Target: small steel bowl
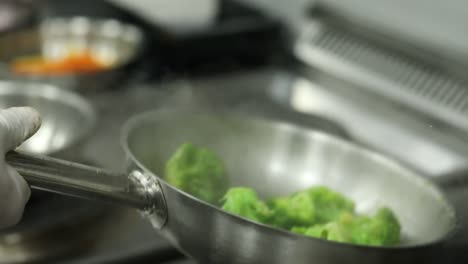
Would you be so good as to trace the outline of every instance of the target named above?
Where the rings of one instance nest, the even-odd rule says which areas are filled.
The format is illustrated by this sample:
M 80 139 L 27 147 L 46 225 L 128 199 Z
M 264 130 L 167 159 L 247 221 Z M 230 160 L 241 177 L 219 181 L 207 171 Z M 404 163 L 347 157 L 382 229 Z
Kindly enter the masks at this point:
M 5 78 L 16 80 L 38 81 L 52 84 L 62 88 L 75 89 L 82 91 L 92 91 L 113 88 L 122 83 L 143 52 L 144 36 L 139 28 L 130 24 L 126 24 L 114 19 L 94 19 L 83 17 L 77 17 L 65 18 L 57 17 L 45 19 L 37 28 L 31 28 L 27 30 L 16 32 L 0 38 L 0 61 L 3 65 L 2 73 Z M 47 59 L 60 59 L 71 53 L 75 53 L 87 50 L 92 56 L 109 65 L 105 69 L 96 71 L 55 75 L 23 74 L 17 74 L 10 69 L 11 62 L 18 57 L 32 55 L 39 55 Z
M 96 114 L 91 104 L 86 100 L 73 92 L 45 84 L 34 84 L 26 82 L 10 81 L 0 81 L 0 108 L 3 109 L 16 106 L 29 106 L 34 108 L 41 114 L 42 120 L 42 124 L 37 133 L 23 143 L 18 149 L 38 154 L 55 154 L 65 150 L 78 143 L 90 134 L 95 125 L 96 119 Z

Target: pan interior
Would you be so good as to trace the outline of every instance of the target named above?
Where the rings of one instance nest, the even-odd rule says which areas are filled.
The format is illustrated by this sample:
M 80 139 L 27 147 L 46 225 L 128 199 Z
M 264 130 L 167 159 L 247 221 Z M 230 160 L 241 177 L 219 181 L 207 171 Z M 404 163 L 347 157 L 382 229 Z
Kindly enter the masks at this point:
M 443 238 L 454 226 L 455 218 L 452 209 L 437 189 L 427 181 L 412 172 L 381 156 L 362 149 L 356 146 L 324 134 L 283 123 L 237 115 L 171 111 L 147 113 L 134 120 L 128 131 L 128 149 L 140 163 L 157 175 L 162 177 L 165 163 L 170 156 L 182 143 L 189 142 L 210 148 L 220 155 L 225 162 L 232 186 L 247 186 L 255 188 L 263 198 L 287 194 L 317 185 L 324 185 L 342 193 L 356 202 L 357 211 L 361 213 L 372 213 L 381 206 L 387 206 L 395 212 L 402 226 L 402 245 L 410 246 L 429 243 Z

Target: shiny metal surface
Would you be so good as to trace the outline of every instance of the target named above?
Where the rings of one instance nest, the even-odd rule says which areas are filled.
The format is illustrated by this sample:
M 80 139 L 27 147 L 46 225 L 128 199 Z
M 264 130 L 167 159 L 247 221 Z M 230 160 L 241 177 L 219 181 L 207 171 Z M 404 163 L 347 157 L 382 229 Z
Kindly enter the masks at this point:
M 426 175 L 436 177 L 467 166 L 468 147 L 466 137 L 456 131 L 445 126 L 439 122 L 384 97 L 365 92 L 362 87 L 339 78 L 332 77 L 322 70 L 314 68 L 310 70 L 310 75 L 292 75 L 285 72 L 279 73 L 275 78 L 271 87 L 265 90 L 265 96 L 277 103 L 300 113 L 324 116 L 342 125 L 354 139 L 369 146 L 378 151 L 391 156 L 422 172 Z
M 168 209 L 168 223 L 162 231 L 179 249 L 204 263 L 310 263 L 327 257 L 327 263 L 341 263 L 352 258 L 360 263 L 413 263 L 418 260 L 430 261 L 434 256 L 428 251 L 426 256 L 420 256 L 418 250 L 444 237 L 454 229 L 455 221 L 452 209 L 437 189 L 427 181 L 388 159 L 328 135 L 288 124 L 241 116 L 191 111 L 163 111 L 146 113 L 129 122 L 128 147 L 136 162 L 158 175 L 162 175 L 165 162 L 181 143 L 191 142 L 211 148 L 224 159 L 233 186 L 243 185 L 255 188 L 262 197 L 287 194 L 317 184 L 327 185 L 343 193 L 357 202 L 357 211 L 369 214 L 378 207 L 385 205 L 393 209 L 403 226 L 403 247 L 413 247 L 413 251 L 407 248 L 400 251 L 392 249 L 357 247 L 295 236 L 289 233 L 261 226 L 221 211 L 173 188 L 160 178 Z M 434 254 L 443 254 L 433 250 Z M 159 141 L 153 138 L 164 138 Z
M 434 174 L 439 174 L 441 167 L 448 170 L 453 169 L 453 160 L 466 164 L 467 159 L 453 149 L 453 145 L 465 146 L 465 141 L 456 139 L 449 131 L 439 131 L 436 126 L 431 127 L 423 120 L 404 109 L 400 111 L 380 98 L 357 98 L 348 94 L 355 94 L 359 91 L 347 82 L 327 82 L 323 75 L 313 75 L 309 80 L 288 70 L 272 68 L 214 76 L 183 82 L 178 81 L 148 85 L 136 85 L 117 92 L 105 91 L 94 95 L 91 99 L 99 114 L 100 123 L 85 148 L 85 156 L 106 168 L 126 170 L 125 153 L 119 143 L 120 128 L 132 115 L 156 108 L 164 108 L 168 105 L 183 105 L 196 100 L 206 107 L 223 105 L 231 109 L 236 109 L 253 98 L 268 99 L 266 92 L 272 90 L 287 95 L 289 91 L 296 89 L 300 92 L 294 97 L 298 107 L 307 112 L 334 121 L 350 132 L 353 138 L 403 161 L 410 160 L 418 170 Z M 69 256 L 60 262 L 70 264 L 133 263 L 160 262 L 168 254 L 175 254 L 169 243 L 133 210 L 127 210 L 111 219 L 108 224 L 102 226 L 104 234 L 94 237 L 96 246 L 79 256 Z M 458 186 L 456 193 L 448 192 L 450 203 L 456 207 L 459 223 L 457 235 L 446 248 L 434 247 L 436 255 L 443 251 L 440 263 L 465 263 L 467 258 L 466 249 L 468 242 L 468 231 L 462 225 L 468 222 L 468 213 L 466 202 L 468 195 L 466 186 Z M 188 91 L 188 99 L 178 100 L 168 96 L 181 90 Z M 253 103 L 245 113 L 250 116 L 256 111 Z M 278 107 L 277 111 L 267 111 L 272 118 L 283 109 Z M 336 92 L 337 88 L 348 91 L 344 95 Z M 330 263 L 324 254 L 320 263 Z M 205 234 L 198 240 L 204 242 Z M 428 253 L 421 249 L 421 254 Z M 324 131 L 323 127 L 315 129 Z M 325 129 L 328 133 L 335 131 Z M 342 263 L 354 262 L 350 260 Z M 437 262 L 436 256 L 433 262 Z
M 167 213 L 166 204 L 163 197 L 159 183 L 150 173 L 141 172 L 138 168 L 132 169 L 128 175 L 115 173 L 98 168 L 81 164 L 49 157 L 16 152 L 12 151 L 6 154 L 6 161 L 18 171 L 27 181 L 31 188 L 96 201 L 100 201 L 120 206 L 126 206 L 140 210 L 144 216 L 150 218 L 154 227 L 161 228 L 165 224 L 167 217 Z
M 85 92 L 113 88 L 126 77 L 130 67 L 136 60 L 142 51 L 143 47 L 143 33 L 135 26 L 112 19 L 94 19 L 85 17 L 57 18 L 45 19 L 36 29 L 22 31 L 0 38 L 0 58 L 3 64 L 3 74 L 5 78 L 9 78 L 30 81 L 39 81 L 53 84 L 62 88 L 75 89 Z M 109 65 L 107 69 L 96 72 L 58 75 L 54 76 L 24 75 L 18 75 L 8 69 L 8 63 L 19 56 L 30 55 L 38 55 L 51 60 L 56 60 L 77 52 L 88 51 L 103 64 Z
M 129 189 L 129 193 L 134 196 L 141 197 L 144 203 L 142 203 L 143 206 L 138 207 L 141 215 L 147 219 L 149 219 L 151 223 L 154 228 L 161 229 L 166 223 L 168 217 L 166 203 L 160 184 L 157 180 L 151 173 L 147 173 L 143 171 L 139 168 L 135 168 L 130 170 L 129 177 L 131 188 Z
M 217 152 L 225 161 L 232 185 L 254 187 L 263 198 L 279 195 L 284 195 L 317 184 L 325 185 L 343 193 L 356 202 L 358 212 L 371 213 L 380 206 L 387 206 L 393 209 L 402 225 L 402 246 L 394 248 L 365 247 L 342 244 L 299 236 L 288 232 L 257 224 L 222 211 L 174 188 L 158 177 L 167 205 L 168 219 L 161 232 L 179 249 L 203 263 L 285 263 L 289 261 L 296 263 L 309 263 L 326 257 L 329 263 L 341 263 L 352 258 L 361 263 L 395 263 L 413 263 L 417 261 L 433 261 L 442 256 L 442 250 L 427 250 L 436 245 L 454 231 L 455 225 L 454 211 L 437 188 L 428 181 L 387 158 L 326 134 L 285 123 L 220 112 L 210 113 L 192 109 L 188 111 L 157 111 L 141 114 L 130 120 L 124 128 L 123 139 L 125 148 L 133 163 L 130 167 L 137 166 L 147 175 L 161 175 L 166 161 L 179 145 L 188 141 L 208 147 Z
M 92 132 L 96 119 L 94 108 L 84 98 L 71 92 L 49 85 L 28 83 L 15 81 L 0 81 L 0 108 L 6 108 L 16 106 L 29 106 L 34 108 L 39 111 L 43 119 L 41 127 L 36 134 L 22 144 L 18 149 L 38 154 L 56 154 L 75 144 L 77 144 Z
M 15 152 L 9 152 L 6 156 L 6 161 L 11 165 L 25 178 L 32 188 L 93 200 L 102 200 L 119 204 L 126 205 L 143 210 L 148 210 L 152 209 L 152 201 L 147 194 L 149 190 L 134 190 L 134 185 L 138 184 L 138 186 L 149 185 L 146 180 L 134 177 L 128 182 L 126 175 L 117 174 L 93 167 L 80 164 L 47 157 Z
M 11 151 L 6 154 L 6 161 L 18 171 L 27 181 L 31 188 L 90 200 L 95 201 L 100 201 L 120 206 L 125 206 L 138 209 L 146 217 L 150 218 L 154 227 L 159 228 L 163 227 L 167 218 L 167 213 L 166 204 L 163 197 L 159 183 L 150 173 L 141 172 L 138 168 L 132 169 L 128 175 L 110 172 L 99 168 L 54 158 Z
M 450 58 L 449 54 L 439 54 L 433 51 L 425 49 L 414 43 L 405 42 L 397 36 L 391 36 L 370 28 L 374 26 L 364 22 L 355 17 L 351 19 L 342 12 L 336 10 L 319 7 L 314 9 L 311 18 L 300 29 L 299 36 L 292 46 L 292 52 L 299 61 L 311 68 L 317 68 L 347 81 L 359 84 L 360 88 L 366 92 L 390 99 L 415 110 L 441 123 L 453 130 L 457 129 L 466 134 L 468 124 L 465 117 L 468 110 L 468 96 L 466 74 L 467 63 L 459 58 Z

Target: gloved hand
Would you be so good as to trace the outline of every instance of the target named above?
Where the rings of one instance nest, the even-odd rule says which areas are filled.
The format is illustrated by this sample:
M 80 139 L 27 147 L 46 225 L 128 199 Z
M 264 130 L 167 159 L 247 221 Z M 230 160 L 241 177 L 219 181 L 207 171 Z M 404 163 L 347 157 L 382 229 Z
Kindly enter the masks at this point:
M 29 107 L 15 107 L 2 110 L 0 110 L 0 154 L 4 157 L 0 159 L 0 228 L 8 227 L 17 224 L 22 217 L 24 208 L 30 196 L 30 190 L 25 180 L 20 176 L 16 170 L 5 162 L 5 154 L 9 151 L 14 149 L 31 136 L 38 130 L 41 124 L 41 119 L 39 113 L 35 110 Z

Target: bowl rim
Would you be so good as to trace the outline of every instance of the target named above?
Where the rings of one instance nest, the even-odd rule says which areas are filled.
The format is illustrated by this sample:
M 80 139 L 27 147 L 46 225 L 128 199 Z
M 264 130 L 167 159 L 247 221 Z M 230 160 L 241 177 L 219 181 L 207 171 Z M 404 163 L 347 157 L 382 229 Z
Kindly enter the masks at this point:
M 53 102 L 59 102 L 77 110 L 84 117 L 84 121 L 80 125 L 80 130 L 74 132 L 70 140 L 59 148 L 53 148 L 40 153 L 49 155 L 61 152 L 69 148 L 89 135 L 95 127 L 97 123 L 97 112 L 94 106 L 87 99 L 75 92 L 49 84 L 43 83 L 35 83 L 23 81 L 14 81 L 0 80 L 0 97 L 5 96 L 18 96 L 39 98 Z M 27 104 L 23 106 L 35 107 Z
M 133 23 L 126 22 L 116 18 L 96 17 L 92 17 L 81 15 L 75 15 L 73 16 L 56 16 L 47 18 L 40 23 L 39 28 L 39 33 L 41 36 L 44 27 L 51 23 L 56 23 L 60 22 L 66 24 L 68 27 L 72 23 L 76 21 L 81 20 L 85 21 L 91 25 L 108 23 L 112 22 L 127 30 L 130 30 L 134 32 L 138 35 L 138 41 L 134 42 L 135 46 L 135 50 L 132 55 L 125 60 L 101 71 L 96 72 L 103 72 L 107 70 L 111 70 L 128 64 L 139 56 L 143 50 L 144 45 L 146 38 L 144 33 L 142 29 Z
M 129 28 L 138 35 L 138 40 L 134 42 L 135 47 L 133 52 L 125 59 L 101 70 L 86 72 L 75 72 L 56 74 L 19 74 L 15 73 L 8 67 L 8 73 L 21 79 L 71 79 L 80 78 L 104 74 L 110 72 L 123 70 L 136 62 L 143 54 L 146 48 L 147 37 L 142 28 L 133 23 L 126 22 L 116 18 L 107 18 L 91 17 L 80 15 L 75 15 L 73 16 L 55 16 L 46 18 L 33 30 L 39 35 L 39 43 L 41 43 L 44 29 L 48 24 L 61 22 L 68 26 L 74 21 L 79 20 L 85 20 L 92 25 L 97 23 L 99 24 L 107 22 L 113 22 L 124 28 Z M 22 52 L 21 51 L 10 59 L 1 61 L 7 64 L 12 61 L 21 56 Z M 39 50 L 41 44 L 38 45 Z

